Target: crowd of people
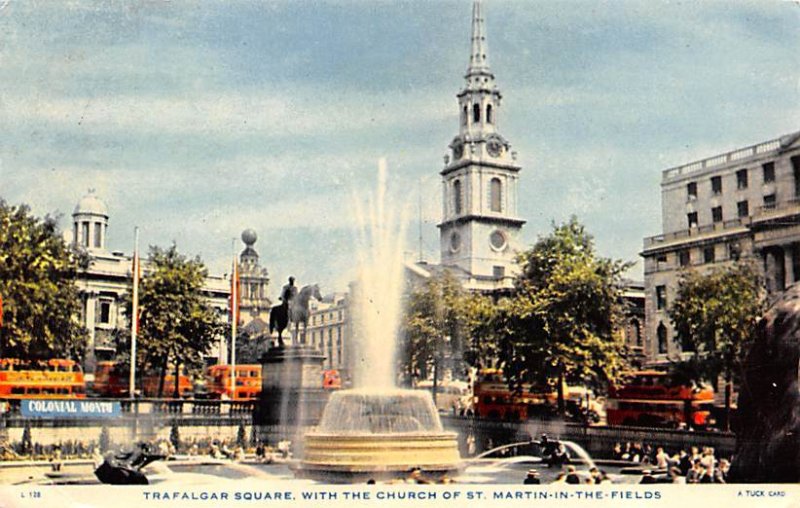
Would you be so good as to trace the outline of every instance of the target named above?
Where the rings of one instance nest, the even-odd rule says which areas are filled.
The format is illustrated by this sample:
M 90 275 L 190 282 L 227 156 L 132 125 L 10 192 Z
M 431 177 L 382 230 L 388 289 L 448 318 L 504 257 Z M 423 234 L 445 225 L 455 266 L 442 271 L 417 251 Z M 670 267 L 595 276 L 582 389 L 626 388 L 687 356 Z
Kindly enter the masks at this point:
M 671 454 L 666 451 L 664 447 L 646 444 L 629 442 L 623 447 L 619 442 L 614 445 L 612 457 L 617 460 L 628 461 L 646 466 L 651 465 L 653 469 L 643 469 L 642 483 L 658 483 L 662 482 L 677 483 L 727 483 L 731 462 L 728 458 L 718 458 L 713 447 L 705 447 L 691 446 L 688 450 L 683 449 Z M 661 476 L 657 476 L 656 471 L 660 472 Z

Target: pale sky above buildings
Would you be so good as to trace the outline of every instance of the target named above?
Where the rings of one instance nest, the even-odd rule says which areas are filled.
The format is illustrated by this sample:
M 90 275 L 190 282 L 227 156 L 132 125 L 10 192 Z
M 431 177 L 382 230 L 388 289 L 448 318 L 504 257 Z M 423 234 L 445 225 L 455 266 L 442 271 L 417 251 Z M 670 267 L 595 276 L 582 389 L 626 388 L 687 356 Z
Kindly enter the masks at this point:
M 233 1 L 0 1 L 0 196 L 11 203 L 29 203 L 36 214 L 62 213 L 61 227 L 68 228 L 72 209 L 90 187 L 109 204 L 109 248 L 131 252 L 134 224 L 141 228 L 141 244 L 167 245 L 174 240 L 183 252 L 200 255 L 215 273 L 228 272 L 233 241 L 248 226 L 259 232 L 256 248 L 271 275 L 275 295 L 290 273 L 302 284 L 320 282 L 324 292 L 344 289 L 352 274 L 354 239 L 352 200 L 373 188 L 379 156 L 388 158 L 392 195 L 412 207 L 408 252 L 418 251 L 416 207 L 421 188 L 424 258 L 438 262 L 442 156 L 458 128 L 457 92 L 461 89 L 469 55 L 471 1 Z M 800 6 L 797 2 L 515 1 L 484 1 L 490 64 L 505 99 L 498 118 L 500 132 L 510 141 L 521 162 L 520 216 L 527 220 L 522 239 L 528 245 L 573 213 L 590 228 L 603 255 L 638 261 L 643 237 L 660 233 L 660 177 L 663 169 L 800 130 Z M 640 261 L 629 275 L 642 279 Z

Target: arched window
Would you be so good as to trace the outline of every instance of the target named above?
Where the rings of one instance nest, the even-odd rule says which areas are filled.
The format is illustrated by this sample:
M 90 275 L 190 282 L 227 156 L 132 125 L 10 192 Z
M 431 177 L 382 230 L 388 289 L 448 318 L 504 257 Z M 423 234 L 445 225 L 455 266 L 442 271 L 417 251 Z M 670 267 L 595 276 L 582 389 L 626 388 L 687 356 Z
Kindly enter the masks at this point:
M 477 104 L 473 104 L 473 123 L 476 123 L 480 122 L 480 105 L 476 103 Z
M 468 109 L 466 105 L 464 105 L 463 108 L 461 121 L 462 125 L 466 125 L 468 120 Z
M 453 183 L 453 194 L 454 214 L 462 214 L 462 197 L 461 184 L 460 180 L 455 180 Z
M 659 323 L 657 330 L 658 350 L 658 354 L 667 354 L 667 331 L 666 327 L 663 323 Z
M 492 178 L 490 182 L 490 210 L 494 212 L 502 212 L 502 181 L 498 178 Z
M 493 122 L 492 111 L 492 106 L 490 103 L 488 106 L 487 104 L 486 117 L 486 121 L 489 125 Z

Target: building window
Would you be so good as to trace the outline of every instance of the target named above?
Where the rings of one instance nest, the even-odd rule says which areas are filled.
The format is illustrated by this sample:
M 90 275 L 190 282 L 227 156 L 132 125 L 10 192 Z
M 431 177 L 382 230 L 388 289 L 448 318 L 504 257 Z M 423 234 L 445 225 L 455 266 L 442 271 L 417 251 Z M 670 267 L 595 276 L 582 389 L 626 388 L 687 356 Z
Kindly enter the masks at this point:
M 697 212 L 691 212 L 687 214 L 688 228 L 697 227 L 698 223 L 698 216 Z
M 722 192 L 722 183 L 721 176 L 716 176 L 711 178 L 712 193 L 716 195 L 721 194 Z
M 790 158 L 793 172 L 795 191 L 795 198 L 800 198 L 800 155 L 797 155 Z
M 690 252 L 689 250 L 684 250 L 679 253 L 679 264 L 682 268 L 683 267 L 690 265 L 691 261 L 691 257 Z
M 765 195 L 763 199 L 764 199 L 764 209 L 770 210 L 775 208 L 776 206 L 776 194 L 772 193 L 774 194 Z
M 667 304 L 666 291 L 666 286 L 660 285 L 662 286 L 656 286 L 656 307 L 658 310 L 662 310 L 666 308 Z
M 102 245 L 102 224 L 97 221 L 94 225 L 94 234 L 93 243 L 95 248 L 100 248 Z
M 502 212 L 502 181 L 498 178 L 492 178 L 490 182 L 490 207 L 491 211 L 496 212 Z
M 722 206 L 712 207 L 712 219 L 714 223 L 722 222 L 723 218 L 722 211 Z
M 103 324 L 111 324 L 111 302 L 102 300 L 99 303 L 99 322 Z
M 659 323 L 657 330 L 658 352 L 660 354 L 667 354 L 667 331 L 666 327 L 663 323 Z
M 460 180 L 455 180 L 453 183 L 454 214 L 461 214 L 463 206 L 462 199 L 461 183 Z
M 82 222 L 82 242 L 81 242 L 84 247 L 88 247 L 90 238 L 89 233 L 89 226 L 90 226 L 89 222 Z
M 714 263 L 715 261 L 715 250 L 714 246 L 709 246 L 704 248 L 703 252 L 704 258 L 704 263 Z
M 473 104 L 473 123 L 476 123 L 480 122 L 480 105 L 476 103 L 477 104 Z
M 747 217 L 749 214 L 749 204 L 747 200 L 737 202 L 737 216 L 740 218 Z
M 687 184 L 687 198 L 690 200 L 695 199 L 697 196 L 697 183 L 695 182 L 691 182 Z
M 495 279 L 499 279 L 505 277 L 505 267 L 503 266 L 493 266 L 493 275 Z
M 737 189 L 746 189 L 748 186 L 748 169 L 741 169 L 736 172 L 737 184 Z
M 487 104 L 486 115 L 486 122 L 490 124 L 494 121 L 493 120 L 492 113 L 493 113 L 491 104 L 489 104 L 488 106 Z
M 466 125 L 468 120 L 468 109 L 466 105 L 463 108 L 461 121 L 463 125 Z
M 728 249 L 729 259 L 736 261 L 740 259 L 741 255 L 741 248 L 738 242 L 732 242 L 728 245 Z
M 775 182 L 775 171 L 774 162 L 767 162 L 762 165 L 763 173 L 763 182 L 766 183 Z

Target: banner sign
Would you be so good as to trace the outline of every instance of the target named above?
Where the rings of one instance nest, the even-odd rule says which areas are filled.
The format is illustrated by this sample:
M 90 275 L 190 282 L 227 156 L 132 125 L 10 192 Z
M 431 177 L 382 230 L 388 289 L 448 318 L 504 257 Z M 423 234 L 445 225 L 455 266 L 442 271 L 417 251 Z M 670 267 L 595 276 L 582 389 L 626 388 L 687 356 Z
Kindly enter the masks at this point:
M 21 411 L 22 416 L 34 418 L 50 418 L 54 417 L 69 418 L 112 418 L 120 416 L 121 412 L 121 406 L 119 402 L 86 400 L 66 400 L 36 399 L 26 399 L 22 400 Z

